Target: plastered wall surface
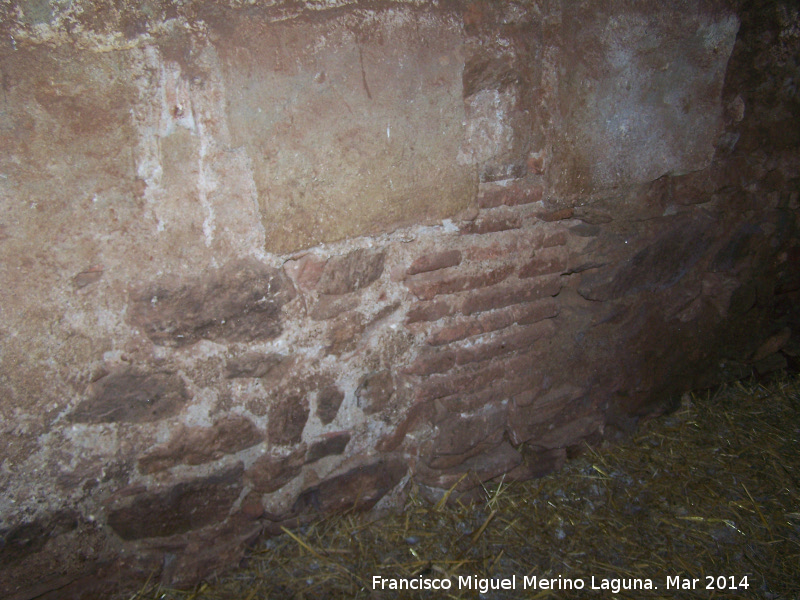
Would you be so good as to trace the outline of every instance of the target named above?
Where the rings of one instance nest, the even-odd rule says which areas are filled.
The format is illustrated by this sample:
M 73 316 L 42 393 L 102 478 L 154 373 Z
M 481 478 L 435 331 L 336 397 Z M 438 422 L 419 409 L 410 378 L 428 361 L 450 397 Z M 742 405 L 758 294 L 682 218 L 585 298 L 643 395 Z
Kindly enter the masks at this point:
M 667 411 L 682 392 L 796 364 L 800 246 L 798 242 L 798 14 L 790 3 L 608 2 L 282 2 L 248 5 L 150 3 L 134 12 L 95 3 L 24 2 L 1 9 L 0 40 L 0 531 L 4 597 L 99 597 L 151 575 L 170 585 L 189 585 L 239 556 L 249 541 L 339 510 L 397 507 L 411 478 L 433 500 L 454 484 L 465 499 L 494 477 L 529 478 L 557 469 L 576 445 L 632 432 L 640 418 Z

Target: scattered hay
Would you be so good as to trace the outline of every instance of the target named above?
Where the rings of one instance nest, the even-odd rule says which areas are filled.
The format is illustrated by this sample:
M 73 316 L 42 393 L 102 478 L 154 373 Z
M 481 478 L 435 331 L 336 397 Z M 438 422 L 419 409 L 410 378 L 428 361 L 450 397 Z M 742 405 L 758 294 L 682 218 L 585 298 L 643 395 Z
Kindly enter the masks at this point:
M 231 600 L 361 598 L 654 598 L 797 599 L 800 588 L 800 377 L 783 375 L 766 385 L 755 381 L 737 383 L 712 392 L 686 395 L 678 412 L 642 424 L 634 437 L 614 446 L 590 447 L 559 472 L 524 484 L 501 481 L 485 488 L 485 502 L 471 505 L 427 504 L 412 488 L 404 512 L 371 522 L 368 515 L 342 514 L 265 541 L 253 549 L 240 569 L 205 583 L 188 592 L 149 586 L 129 600 Z M 373 590 L 373 576 L 420 582 L 451 579 L 450 591 L 409 591 Z M 649 580 L 658 590 L 614 590 L 614 582 Z M 667 577 L 697 578 L 695 590 L 667 589 Z M 480 590 L 481 585 L 496 584 L 515 575 L 516 590 Z M 709 576 L 729 589 L 707 591 Z M 565 589 L 568 580 L 585 584 L 583 592 Z M 537 576 L 537 586 L 522 589 L 525 577 Z M 540 579 L 553 579 L 551 589 L 542 588 Z M 591 590 L 605 579 L 610 590 Z M 468 578 L 475 585 L 458 587 Z

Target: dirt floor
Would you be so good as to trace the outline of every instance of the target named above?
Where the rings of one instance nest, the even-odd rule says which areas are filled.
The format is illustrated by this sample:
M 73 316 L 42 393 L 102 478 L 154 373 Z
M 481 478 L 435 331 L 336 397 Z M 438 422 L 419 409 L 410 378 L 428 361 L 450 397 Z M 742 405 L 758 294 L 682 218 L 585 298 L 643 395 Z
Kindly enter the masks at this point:
M 124 600 L 226 600 L 360 598 L 625 598 L 750 598 L 790 600 L 800 598 L 800 376 L 783 374 L 767 380 L 738 382 L 717 390 L 685 395 L 677 412 L 642 424 L 635 435 L 620 443 L 587 448 L 558 473 L 523 483 L 496 482 L 486 488 L 484 501 L 470 505 L 442 502 L 432 505 L 422 500 L 417 489 L 410 489 L 404 512 L 372 521 L 368 515 L 344 514 L 257 544 L 238 568 L 186 592 L 149 586 Z

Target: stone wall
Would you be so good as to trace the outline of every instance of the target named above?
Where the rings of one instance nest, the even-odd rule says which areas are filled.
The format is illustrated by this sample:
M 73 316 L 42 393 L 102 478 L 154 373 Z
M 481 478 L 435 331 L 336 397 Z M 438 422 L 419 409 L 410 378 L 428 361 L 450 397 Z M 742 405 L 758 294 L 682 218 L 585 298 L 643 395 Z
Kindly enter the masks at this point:
M 0 565 L 4 598 L 105 596 L 120 585 L 154 577 L 168 585 L 187 585 L 236 559 L 253 538 L 348 508 L 397 507 L 410 480 L 433 500 L 452 486 L 467 498 L 493 477 L 528 479 L 556 469 L 580 444 L 631 432 L 639 419 L 670 410 L 683 392 L 797 364 L 800 265 L 798 12 L 792 3 L 686 2 L 272 2 L 265 5 L 149 2 L 135 11 L 90 1 L 26 2 L 0 8 L 0 337 Z

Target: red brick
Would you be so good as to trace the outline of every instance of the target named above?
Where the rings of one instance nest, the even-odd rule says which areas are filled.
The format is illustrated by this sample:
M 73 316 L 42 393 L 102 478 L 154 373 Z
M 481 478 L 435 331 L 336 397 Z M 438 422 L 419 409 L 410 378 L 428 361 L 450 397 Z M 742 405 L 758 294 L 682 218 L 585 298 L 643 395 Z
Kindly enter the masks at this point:
M 490 410 L 471 417 L 464 418 L 457 413 L 451 414 L 447 420 L 438 424 L 438 433 L 434 444 L 437 454 L 428 461 L 428 465 L 434 468 L 447 468 L 455 465 L 480 452 L 487 446 L 494 446 L 501 442 L 506 422 L 506 408 L 497 406 Z M 458 458 L 458 462 L 453 462 L 453 458 Z M 468 452 L 473 448 L 475 452 Z
M 425 255 L 415 260 L 406 272 L 408 276 L 426 272 L 433 271 L 449 267 L 458 266 L 461 262 L 462 256 L 460 250 L 448 250 Z
M 569 219 L 573 218 L 574 214 L 574 209 L 570 207 L 571 208 L 566 208 L 549 212 L 537 213 L 537 217 L 542 221 L 551 222 Z
M 515 206 L 536 202 L 542 199 L 543 189 L 540 185 L 534 187 L 524 186 L 512 185 L 501 187 L 497 186 L 481 191 L 478 196 L 478 203 L 481 208 L 488 208 L 497 207 L 502 205 Z
M 483 389 L 494 381 L 500 379 L 505 375 L 502 364 L 483 365 L 478 368 L 463 369 L 443 375 L 435 375 L 430 377 L 421 385 L 417 389 L 416 395 L 419 401 L 433 400 L 437 398 L 441 398 L 455 394 L 473 392 Z
M 557 302 L 551 298 L 547 298 L 531 304 L 528 304 L 520 307 L 520 316 L 516 323 L 521 325 L 525 325 L 556 317 L 559 314 L 560 310 Z
M 522 326 L 502 332 L 493 339 L 484 343 L 460 349 L 456 353 L 456 364 L 461 365 L 473 362 L 484 361 L 518 350 L 531 347 L 538 340 L 551 336 L 556 332 L 551 322 L 541 322 L 532 325 Z
M 460 233 L 466 235 L 479 235 L 499 232 L 521 228 L 521 220 L 519 215 L 504 213 L 495 215 L 493 214 L 482 216 L 475 220 L 466 224 L 461 228 Z
M 468 260 L 479 262 L 494 260 L 516 254 L 519 248 L 519 243 L 517 239 L 511 239 L 511 241 L 504 240 L 502 243 L 494 243 L 487 246 L 475 246 L 466 250 Z
M 436 346 L 446 344 L 473 336 L 505 328 L 515 323 L 524 324 L 531 324 L 544 319 L 553 317 L 558 314 L 558 307 L 555 301 L 548 298 L 531 304 L 514 305 L 510 307 L 473 316 L 460 318 L 429 336 L 426 343 Z
M 406 284 L 414 295 L 423 300 L 429 300 L 438 295 L 455 293 L 467 290 L 490 286 L 505 280 L 513 271 L 513 266 L 506 265 L 487 272 L 483 272 L 475 274 L 465 274 L 455 275 L 438 271 L 420 274 L 408 280 Z
M 405 323 L 409 324 L 422 321 L 436 321 L 452 313 L 454 309 L 449 303 L 441 300 L 437 300 L 432 302 L 423 302 L 416 305 L 409 310 L 406 317 Z
M 418 355 L 414 362 L 404 370 L 405 373 L 413 375 L 425 376 L 437 373 L 442 373 L 449 370 L 455 365 L 456 359 L 455 353 L 451 351 L 431 350 L 423 350 Z
M 396 428 L 393 433 L 381 439 L 376 445 L 376 449 L 380 452 L 393 452 L 403 441 L 408 432 L 421 420 L 430 421 L 432 417 L 432 407 L 430 403 L 426 402 L 422 402 L 411 406 L 407 412 L 405 417 Z
M 581 396 L 583 390 L 570 386 L 565 386 L 539 396 L 531 405 L 523 406 L 513 402 L 509 414 L 509 433 L 514 444 L 535 440 L 536 445 L 549 448 L 562 447 L 572 444 L 585 435 L 581 433 L 586 428 L 593 430 L 589 423 L 596 424 L 598 417 L 596 410 L 588 400 Z M 574 428 L 569 426 L 572 421 L 581 422 Z
M 555 296 L 561 290 L 562 284 L 559 276 L 532 282 L 527 282 L 523 285 L 518 284 L 477 291 L 464 302 L 462 312 L 467 315 L 522 303 L 529 302 L 549 296 Z
M 533 259 L 524 265 L 520 270 L 518 276 L 521 279 L 556 273 L 563 273 L 567 267 L 567 253 L 561 248 L 554 248 L 556 249 L 538 251 Z
M 528 395 L 538 395 L 543 377 L 543 373 L 533 367 L 541 361 L 539 352 L 528 352 L 510 357 L 505 357 L 499 361 L 506 373 L 504 377 L 494 381 L 482 389 L 473 392 L 461 393 L 436 399 L 434 403 L 446 412 L 468 412 L 477 410 L 484 406 L 510 398 L 516 398 Z

